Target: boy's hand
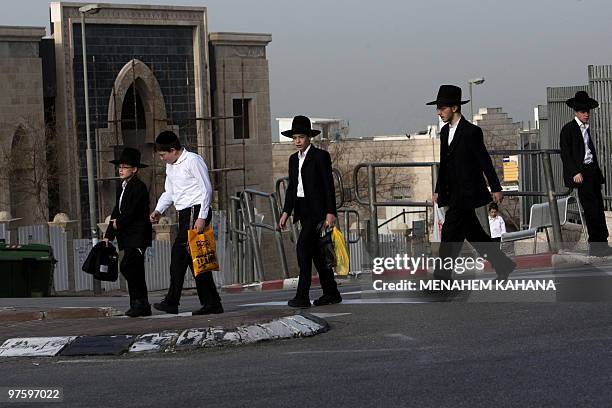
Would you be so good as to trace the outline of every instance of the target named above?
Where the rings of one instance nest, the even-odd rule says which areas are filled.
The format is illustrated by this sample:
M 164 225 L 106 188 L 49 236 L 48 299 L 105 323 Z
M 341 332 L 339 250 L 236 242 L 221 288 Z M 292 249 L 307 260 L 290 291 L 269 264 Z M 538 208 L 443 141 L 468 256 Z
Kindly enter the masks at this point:
M 284 230 L 286 227 L 286 223 L 288 218 L 288 214 L 285 212 L 283 212 L 279 220 L 279 226 L 281 230 Z
M 333 227 L 335 224 L 336 218 L 334 214 L 327 214 L 325 224 L 328 227 Z
M 197 233 L 200 234 L 204 231 L 205 227 L 205 219 L 201 218 L 198 218 L 195 223 L 194 228 L 195 228 Z
M 577 173 L 573 178 L 573 181 L 577 184 L 582 184 L 583 182 L 583 177 L 581 173 Z
M 161 218 L 161 213 L 155 210 L 150 215 L 150 222 L 155 224 L 155 223 L 159 222 L 160 216 Z
M 113 219 L 109 221 L 113 222 L 112 223 L 113 229 L 117 230 L 117 224 L 116 219 Z
M 493 201 L 498 204 L 501 204 L 503 200 L 503 194 L 500 190 L 500 192 L 496 192 L 492 193 Z

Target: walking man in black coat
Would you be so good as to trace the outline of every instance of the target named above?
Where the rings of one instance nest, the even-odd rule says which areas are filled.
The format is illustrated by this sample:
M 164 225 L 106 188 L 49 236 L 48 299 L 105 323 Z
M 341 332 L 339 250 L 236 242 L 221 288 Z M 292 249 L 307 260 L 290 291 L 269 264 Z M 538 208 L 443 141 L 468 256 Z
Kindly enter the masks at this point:
M 294 144 L 298 151 L 289 157 L 289 183 L 286 193 L 283 211 L 279 221 L 280 228 L 284 229 L 288 218 L 293 212 L 294 222 L 300 221 L 301 229 L 297 244 L 297 250 L 298 264 L 300 269 L 298 287 L 295 297 L 288 302 L 288 306 L 304 308 L 311 306 L 309 292 L 311 281 L 313 260 L 318 272 L 323 292 L 322 296 L 314 301 L 315 306 L 340 303 L 342 299 L 337 287 L 332 269 L 326 267 L 323 261 L 323 255 L 319 246 L 318 239 L 320 232 L 317 226 L 323 222 L 323 227 L 331 227 L 335 224 L 336 214 L 335 193 L 330 155 L 327 151 L 319 149 L 311 145 L 311 138 L 317 135 L 321 132 L 312 129 L 310 119 L 304 116 L 296 116 L 293 120 L 291 129 L 281 133 L 286 136 L 293 138 Z
M 441 234 L 441 240 L 439 256 L 443 261 L 441 267 L 436 268 L 434 275 L 436 279 L 451 280 L 453 269 L 444 268 L 447 258 L 456 259 L 466 239 L 481 255 L 491 262 L 497 273 L 498 279 L 505 280 L 517 265 L 500 251 L 498 243 L 493 243 L 490 237 L 483 229 L 475 213 L 476 208 L 486 205 L 492 201 L 499 204 L 503 199 L 501 186 L 490 157 L 486 149 L 481 128 L 467 121 L 461 114 L 461 105 L 470 101 L 461 101 L 461 89 L 453 85 L 441 85 L 436 100 L 426 105 L 436 105 L 438 115 L 445 124 L 440 132 L 440 168 L 433 199 L 440 207 L 447 207 Z M 485 176 L 490 188 L 490 193 L 485 180 Z
M 577 188 L 579 200 L 583 209 L 588 233 L 589 254 L 595 256 L 607 256 L 612 255 L 612 249 L 607 245 L 608 231 L 606 224 L 601 186 L 605 181 L 599 165 L 596 150 L 590 135 L 589 123 L 590 111 L 598 107 L 599 103 L 594 99 L 590 98 L 586 91 L 578 91 L 573 98 L 567 99 L 566 104 L 575 111 L 575 118 L 566 124 L 561 130 L 560 137 L 561 158 L 563 163 L 563 173 L 565 186 L 569 188 Z
M 117 189 L 116 203 L 112 212 L 110 223 L 104 238 L 105 242 L 112 241 L 116 236 L 119 249 L 123 251 L 123 257 L 120 264 L 120 270 L 127 282 L 130 299 L 130 309 L 124 313 L 130 317 L 151 316 L 151 309 L 148 300 L 148 292 L 145 278 L 144 255 L 147 247 L 151 246 L 152 227 L 149 218 L 149 195 L 147 187 L 137 176 L 138 169 L 148 167 L 140 162 L 141 154 L 136 148 L 124 148 L 119 159 L 109 162 L 118 166 L 118 171 L 121 182 L 121 186 Z

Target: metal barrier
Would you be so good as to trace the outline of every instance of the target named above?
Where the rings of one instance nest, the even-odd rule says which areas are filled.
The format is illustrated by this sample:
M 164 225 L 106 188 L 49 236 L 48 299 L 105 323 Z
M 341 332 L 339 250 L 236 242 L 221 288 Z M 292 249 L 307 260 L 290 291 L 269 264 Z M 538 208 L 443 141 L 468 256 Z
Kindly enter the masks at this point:
M 289 177 L 284 177 L 276 180 L 275 184 L 275 188 L 277 205 L 279 212 L 282 212 L 285 195 L 288 187 L 288 183 Z M 293 221 L 293 215 L 290 215 L 287 222 L 291 236 L 291 240 L 293 243 L 297 243 L 299 232 L 296 226 Z
M 246 215 L 246 221 L 247 235 L 250 239 L 257 276 L 260 282 L 264 280 L 264 273 L 263 262 L 260 245 L 258 237 L 257 228 L 265 229 L 273 232 L 275 239 L 277 249 L 280 259 L 284 278 L 289 278 L 287 262 L 284 247 L 282 235 L 278 222 L 280 217 L 275 193 L 266 193 L 251 189 L 246 189 L 241 192 L 241 207 L 243 216 Z M 257 221 L 255 218 L 253 203 L 254 197 L 260 197 L 267 198 L 270 205 L 271 211 L 272 224 Z
M 537 149 L 533 150 L 498 150 L 488 151 L 491 156 L 529 155 L 535 155 L 540 158 L 544 172 L 546 192 L 509 191 L 504 191 L 504 195 L 509 196 L 530 197 L 546 197 L 549 205 L 553 235 L 553 241 L 551 245 L 551 251 L 557 252 L 562 241 L 561 229 L 558 204 L 555 197 L 566 196 L 571 193 L 571 189 L 564 192 L 556 192 L 551 161 L 551 154 L 559 154 L 562 152 L 558 149 Z
M 433 207 L 433 203 L 429 201 L 420 202 L 403 200 L 377 201 L 376 194 L 376 168 L 399 168 L 430 167 L 432 174 L 432 193 L 435 188 L 439 166 L 439 162 L 411 162 L 383 163 L 366 162 L 356 165 L 353 171 L 353 180 L 356 200 L 360 204 L 369 206 L 370 225 L 367 233 L 371 252 L 373 257 L 379 256 L 380 250 L 379 246 L 377 208 L 393 206 L 398 207 Z M 503 191 L 504 195 L 525 197 L 532 196 L 546 197 L 549 205 L 554 240 L 551 249 L 557 252 L 562 239 L 558 207 L 556 197 L 569 195 L 571 190 L 563 192 L 556 192 L 554 182 L 551 161 L 551 154 L 560 154 L 560 150 L 550 149 L 539 149 L 537 150 L 498 150 L 489 152 L 490 156 L 501 155 L 537 155 L 542 163 L 546 188 L 546 192 L 516 191 Z M 367 199 L 360 195 L 359 171 L 366 166 L 368 174 L 368 195 Z M 428 217 L 426 212 L 426 224 L 428 224 Z
M 232 244 L 232 264 L 233 278 L 234 282 L 240 282 L 242 283 L 254 280 L 255 278 L 254 274 L 248 274 L 253 271 L 253 261 L 250 243 L 244 222 L 244 215 L 242 211 L 242 202 L 241 198 L 231 196 L 230 203 L 231 208 L 229 220 L 229 227 L 230 237 Z
M 371 162 L 366 162 L 356 165 L 353 171 L 353 179 L 356 201 L 360 204 L 368 206 L 370 221 L 368 232 L 368 239 L 370 246 L 372 257 L 378 257 L 380 252 L 378 230 L 378 226 L 377 207 L 433 207 L 433 202 L 428 201 L 420 202 L 405 200 L 377 201 L 376 194 L 376 168 L 401 168 L 430 167 L 432 175 L 432 192 L 435 188 L 435 182 L 437 178 L 439 162 L 383 162 L 379 163 Z M 367 200 L 360 195 L 359 177 L 359 170 L 367 166 L 368 178 L 368 195 Z M 426 212 L 426 224 L 428 224 L 428 218 Z

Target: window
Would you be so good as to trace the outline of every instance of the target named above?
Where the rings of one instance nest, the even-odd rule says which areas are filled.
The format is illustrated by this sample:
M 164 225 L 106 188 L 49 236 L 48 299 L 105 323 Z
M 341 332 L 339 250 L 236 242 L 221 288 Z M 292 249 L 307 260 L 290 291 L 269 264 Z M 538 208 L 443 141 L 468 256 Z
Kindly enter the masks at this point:
M 249 134 L 250 125 L 249 118 L 250 99 L 233 99 L 233 113 L 234 135 L 234 139 L 249 139 L 250 135 Z

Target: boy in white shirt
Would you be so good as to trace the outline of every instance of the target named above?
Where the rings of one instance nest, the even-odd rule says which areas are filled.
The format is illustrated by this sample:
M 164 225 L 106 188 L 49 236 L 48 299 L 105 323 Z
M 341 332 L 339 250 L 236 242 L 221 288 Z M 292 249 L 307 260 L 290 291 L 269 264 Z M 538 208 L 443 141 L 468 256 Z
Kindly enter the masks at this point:
M 156 223 L 169 206 L 174 204 L 178 214 L 178 233 L 172 248 L 170 268 L 170 286 L 164 300 L 153 305 L 155 309 L 168 313 L 177 314 L 187 266 L 193 271 L 192 259 L 189 250 L 187 238 L 188 230 L 194 228 L 199 233 L 203 232 L 206 226 L 211 223 L 212 213 L 210 206 L 212 195 L 212 189 L 207 167 L 202 157 L 195 153 L 187 151 L 181 144 L 176 134 L 170 131 L 164 131 L 156 139 L 156 149 L 161 160 L 166 163 L 166 171 L 165 190 L 159 198 L 156 208 L 150 215 L 151 222 Z M 205 272 L 196 277 L 196 286 L 199 299 L 202 307 L 192 313 L 194 315 L 202 315 L 223 313 L 221 300 L 216 288 L 212 272 Z
M 502 234 L 506 233 L 506 229 L 504 220 L 498 213 L 499 209 L 497 203 L 491 203 L 489 206 L 489 224 L 491 236 L 492 241 L 496 242 L 500 242 Z

